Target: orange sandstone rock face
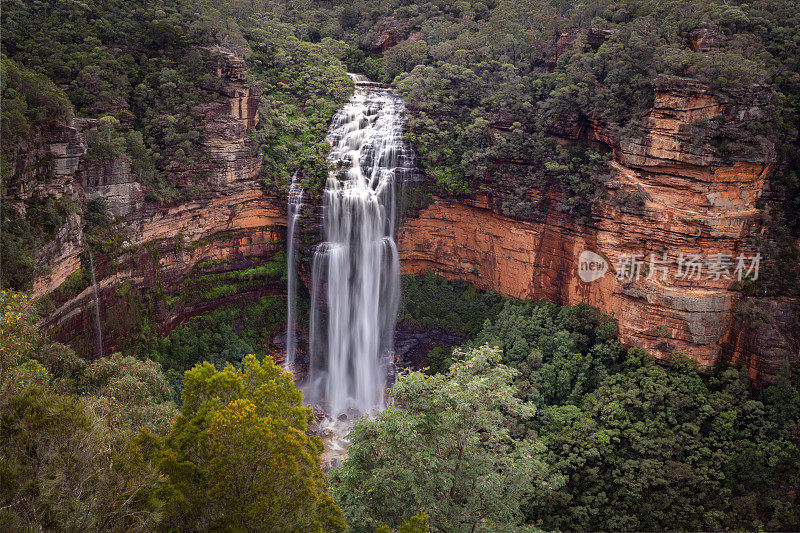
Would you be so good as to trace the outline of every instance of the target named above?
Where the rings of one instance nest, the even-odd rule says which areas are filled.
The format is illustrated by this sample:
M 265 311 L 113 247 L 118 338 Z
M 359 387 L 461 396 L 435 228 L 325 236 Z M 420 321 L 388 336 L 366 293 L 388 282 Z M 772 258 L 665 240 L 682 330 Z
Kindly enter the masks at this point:
M 484 202 L 476 201 L 468 203 L 438 201 L 404 225 L 399 237 L 401 263 L 404 273 L 419 273 L 431 269 L 450 279 L 465 279 L 484 289 L 497 291 L 518 298 L 547 299 L 560 304 L 589 303 L 618 319 L 622 341 L 664 357 L 674 352 L 686 353 L 708 367 L 719 359 L 721 339 L 728 328 L 731 306 L 739 294 L 726 283 L 702 279 L 694 283 L 674 279 L 674 272 L 661 284 L 660 279 L 625 281 L 616 280 L 617 266 L 623 254 L 638 254 L 645 258 L 678 248 L 686 253 L 740 253 L 737 246 L 730 238 L 723 244 L 690 221 L 654 210 L 652 218 L 643 222 L 634 216 L 609 210 L 613 218 L 602 219 L 595 227 L 582 227 L 567 220 L 563 215 L 552 213 L 542 222 L 522 222 L 497 214 Z M 578 258 L 585 249 L 598 253 L 608 261 L 610 271 L 599 280 L 587 283 L 578 276 Z
M 239 191 L 207 201 L 181 205 L 153 213 L 151 217 L 138 219 L 128 231 L 130 240 L 123 243 L 121 255 L 113 260 L 102 259 L 97 265 L 98 287 L 103 303 L 103 321 L 108 320 L 113 308 L 122 304 L 114 298 L 116 289 L 126 281 L 149 292 L 160 287 L 166 294 L 178 294 L 184 279 L 204 262 L 214 262 L 219 266 L 202 269 L 204 275 L 261 264 L 281 248 L 285 215 L 277 199 L 259 189 L 244 188 Z M 93 304 L 92 286 L 62 304 L 46 318 L 42 326 L 59 330 L 59 341 L 70 342 L 85 329 L 93 326 L 86 322 L 91 318 L 86 312 Z M 163 330 L 167 331 L 183 318 L 205 312 L 226 301 L 195 302 L 170 310 L 165 309 L 161 317 Z M 119 347 L 114 342 L 125 331 L 116 331 L 104 338 L 107 352 Z M 280 292 L 281 288 L 266 285 L 257 289 L 250 297 Z M 248 295 L 238 294 L 238 299 Z
M 251 268 L 266 263 L 282 246 L 286 214 L 283 201 L 264 188 L 259 177 L 261 158 L 246 130 L 257 123 L 258 95 L 246 80 L 246 67 L 243 61 L 220 49 L 210 49 L 211 66 L 224 81 L 218 101 L 197 107 L 204 117 L 204 134 L 200 141 L 208 157 L 198 170 L 208 178 L 198 199 L 175 205 L 157 206 L 144 203 L 142 189 L 127 160 L 120 158 L 99 164 L 89 164 L 81 158 L 85 153 L 81 131 L 94 126 L 91 120 L 78 121 L 77 128 L 67 128 L 47 144 L 57 162 L 53 183 L 44 184 L 50 193 L 85 201 L 101 196 L 116 217 L 115 230 L 120 241 L 112 245 L 113 256 L 94 254 L 104 330 L 104 354 L 120 348 L 119 341 L 133 325 L 144 295 L 158 292 L 163 300 L 178 303 L 158 303 L 155 312 L 163 333 L 185 318 L 205 312 L 232 300 L 278 293 L 284 289 L 274 284 L 250 285 L 230 296 L 184 300 L 181 296 L 194 278 Z M 92 319 L 93 289 L 89 286 L 77 294 L 62 296 L 57 290 L 70 275 L 87 266 L 81 220 L 75 214 L 36 258 L 45 273 L 34 280 L 33 298 L 49 297 L 55 307 L 46 317 L 42 325 L 53 332 L 60 341 L 81 345 L 94 326 Z M 184 174 L 198 169 L 166 168 L 174 183 L 182 184 Z
M 732 279 L 710 279 L 704 270 L 699 280 L 678 279 L 677 257 L 680 254 L 700 254 L 707 258 L 723 253 L 734 258 L 755 253 L 746 246 L 746 238 L 760 231 L 756 202 L 772 169 L 769 150 L 731 162 L 721 160 L 712 147 L 694 137 L 694 122 L 740 113 L 702 88 L 687 82 L 677 89 L 666 87 L 657 94 L 653 111 L 645 120 L 646 133 L 637 139 L 613 143 L 614 156 L 610 166 L 611 180 L 605 184 L 607 199 L 595 207 L 595 221 L 590 226 L 580 226 L 553 209 L 539 222 L 524 222 L 500 215 L 485 195 L 465 200 L 435 200 L 414 218 L 407 220 L 399 235 L 401 264 L 405 273 L 418 273 L 430 269 L 446 277 L 467 280 L 485 289 L 519 298 L 545 298 L 560 304 L 578 304 L 580 301 L 596 306 L 619 321 L 620 337 L 624 343 L 644 348 L 659 359 L 682 352 L 708 368 L 738 349 L 732 310 L 741 296 Z M 585 249 L 600 254 L 608 263 L 609 271 L 601 279 L 587 283 L 578 276 L 578 258 Z M 654 264 L 665 268 L 654 271 L 648 280 L 647 265 L 638 279 L 617 279 L 621 264 L 626 257 L 637 255 L 646 263 L 653 253 Z M 645 201 L 637 212 L 625 212 L 615 206 L 620 196 L 636 191 Z M 609 142 L 609 133 L 592 128 L 586 133 L 586 138 Z M 665 265 L 657 265 L 666 252 L 671 261 Z M 759 378 L 759 369 L 751 365 L 751 376 Z

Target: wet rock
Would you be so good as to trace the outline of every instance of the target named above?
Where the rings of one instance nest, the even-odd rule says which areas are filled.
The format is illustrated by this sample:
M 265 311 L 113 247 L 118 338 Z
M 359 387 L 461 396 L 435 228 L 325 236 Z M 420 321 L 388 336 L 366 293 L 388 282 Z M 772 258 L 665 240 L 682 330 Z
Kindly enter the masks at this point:
M 427 365 L 427 353 L 436 346 L 449 347 L 460 345 L 465 340 L 460 337 L 447 332 L 438 328 L 433 328 L 420 331 L 415 330 L 405 323 L 400 323 L 395 334 L 395 364 L 401 367 L 406 367 L 418 369 Z

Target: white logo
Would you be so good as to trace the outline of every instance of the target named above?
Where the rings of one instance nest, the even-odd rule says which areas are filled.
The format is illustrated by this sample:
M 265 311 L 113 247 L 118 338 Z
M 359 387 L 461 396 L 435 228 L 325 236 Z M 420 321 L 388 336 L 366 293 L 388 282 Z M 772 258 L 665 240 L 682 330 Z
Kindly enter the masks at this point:
M 592 282 L 601 278 L 605 275 L 608 270 L 608 263 L 603 257 L 596 253 L 591 251 L 586 250 L 580 253 L 578 261 L 578 273 L 581 280 L 587 283 Z

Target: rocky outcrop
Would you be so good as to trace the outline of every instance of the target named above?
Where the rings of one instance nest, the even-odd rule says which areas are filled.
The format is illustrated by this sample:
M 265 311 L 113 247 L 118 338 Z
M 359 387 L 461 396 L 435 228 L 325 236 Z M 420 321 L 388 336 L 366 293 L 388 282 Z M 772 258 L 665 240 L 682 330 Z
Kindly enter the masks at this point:
M 756 334 L 739 334 L 744 324 L 734 319 L 734 309 L 742 297 L 735 279 L 736 258 L 754 256 L 749 237 L 761 231 L 757 203 L 772 168 L 773 152 L 768 142 L 747 138 L 743 128 L 747 121 L 769 111 L 758 87 L 735 104 L 691 80 L 668 78 L 659 80 L 654 108 L 644 122 L 645 133 L 637 139 L 613 139 L 609 131 L 587 124 L 581 132 L 586 138 L 611 144 L 610 180 L 602 185 L 604 199 L 595 208 L 595 221 L 583 226 L 552 209 L 535 221 L 521 221 L 501 215 L 490 194 L 464 200 L 438 199 L 404 224 L 398 240 L 404 272 L 421 272 L 431 269 L 449 278 L 465 279 L 483 288 L 520 298 L 545 298 L 561 304 L 590 303 L 617 319 L 622 342 L 644 348 L 660 359 L 682 352 L 710 368 L 722 358 L 744 361 L 761 360 L 753 370 L 754 378 L 773 377 L 776 365 L 763 359 L 780 357 L 780 351 L 750 355 L 750 348 L 738 345 Z M 719 253 L 733 262 L 720 277 L 703 270 L 699 279 L 679 278 L 678 257 L 700 254 L 707 266 Z M 609 271 L 596 281 L 584 282 L 579 275 L 579 258 L 584 250 L 600 254 Z M 713 143 L 721 138 L 729 143 L 747 143 L 749 148 L 726 158 Z M 629 259 L 637 257 L 641 276 L 624 276 Z M 697 140 L 698 122 L 708 130 L 715 121 L 722 124 Z M 634 194 L 641 203 L 631 210 L 626 202 Z M 530 191 L 534 203 L 542 199 L 541 191 Z M 549 197 L 552 206 L 559 198 Z
M 795 300 L 788 298 L 743 298 L 734 308 L 732 324 L 722 341 L 723 352 L 732 363 L 747 366 L 752 380 L 767 378 L 770 382 L 780 374 L 785 364 L 795 368 L 800 362 L 800 321 L 800 304 Z
M 251 184 L 242 184 L 227 194 L 166 209 L 146 209 L 146 215 L 119 227 L 126 240 L 118 243 L 120 247 L 114 254 L 102 254 L 95 260 L 100 298 L 102 323 L 110 326 L 116 321 L 130 315 L 132 320 L 145 309 L 136 309 L 145 304 L 143 296 L 158 294 L 156 308 L 146 311 L 154 313 L 160 332 L 165 333 L 185 318 L 207 312 L 223 304 L 285 291 L 282 283 L 268 281 L 251 285 L 245 284 L 234 293 L 211 297 L 201 294 L 192 294 L 192 284 L 203 278 L 260 266 L 283 248 L 285 216 L 276 197 Z M 89 311 L 93 302 L 92 287 L 86 286 L 82 291 L 63 302 L 56 301 L 57 308 L 49 314 L 42 326 L 54 332 L 59 340 L 82 347 L 88 339 L 84 335 L 94 327 Z M 103 332 L 105 353 L 121 348 L 119 342 L 133 324 L 124 322 Z
M 72 196 L 75 192 L 74 178 L 82 157 L 87 153 L 82 133 L 74 126 L 61 125 L 44 127 L 33 136 L 21 142 L 10 165 L 12 172 L 5 183 L 4 200 L 11 208 L 24 211 L 24 202 L 34 197 L 59 196 Z
M 244 61 L 229 51 L 216 47 L 210 50 L 216 55 L 212 65 L 218 76 L 226 81 L 220 90 L 222 99 L 212 103 L 199 106 L 198 111 L 205 117 L 203 143 L 204 150 L 210 157 L 213 167 L 207 173 L 211 178 L 213 186 L 224 187 L 238 181 L 254 179 L 260 167 L 260 157 L 245 131 L 258 125 L 259 94 L 252 85 L 247 82 L 247 68 Z
M 102 199 L 110 212 L 116 217 L 125 217 L 139 211 L 144 206 L 144 194 L 142 186 L 130 170 L 130 160 L 126 157 L 118 157 L 116 158 L 96 161 L 82 162 L 78 175 L 81 181 L 80 193 L 83 199 L 88 200 Z
M 406 368 L 419 369 L 429 365 L 428 354 L 435 347 L 449 348 L 463 344 L 465 339 L 458 336 L 437 328 L 420 329 L 401 321 L 398 325 L 395 335 L 394 350 L 394 363 L 399 368 Z
M 590 27 L 592 28 L 571 28 L 555 33 L 551 38 L 547 44 L 548 50 L 552 50 L 552 54 L 546 63 L 548 70 L 553 70 L 557 63 L 559 57 L 565 52 L 573 49 L 577 40 L 582 37 L 582 46 L 583 50 L 597 51 L 607 38 L 613 34 L 613 30 L 607 29 Z
M 410 26 L 408 20 L 399 20 L 392 17 L 383 17 L 378 23 L 375 28 L 365 39 L 365 43 L 371 51 L 378 53 L 385 51 L 409 37 L 410 33 Z
M 690 32 L 688 40 L 691 48 L 694 52 L 698 52 L 705 53 L 720 49 L 728 37 L 718 28 L 705 23 Z
M 232 282 L 235 293 L 211 290 L 226 273 L 250 269 L 262 265 L 283 248 L 285 217 L 283 201 L 266 189 L 260 176 L 261 158 L 247 131 L 258 122 L 259 93 L 248 83 L 245 63 L 228 51 L 209 48 L 209 69 L 220 77 L 219 98 L 194 110 L 203 116 L 202 152 L 206 154 L 189 169 L 167 167 L 166 172 L 178 186 L 184 174 L 205 176 L 201 192 L 192 200 L 161 206 L 146 202 L 143 187 L 126 157 L 98 160 L 87 159 L 83 132 L 97 126 L 95 120 L 77 119 L 74 126 L 53 131 L 40 145 L 53 162 L 53 171 L 47 180 L 31 180 L 43 195 L 64 196 L 84 205 L 100 197 L 114 219 L 113 236 L 109 242 L 100 244 L 94 255 L 103 329 L 104 354 L 120 348 L 125 335 L 146 313 L 165 332 L 185 318 L 231 302 L 281 292 L 284 284 L 264 278 L 257 283 L 247 279 Z M 34 281 L 33 296 L 52 307 L 42 324 L 60 341 L 69 342 L 86 354 L 93 354 L 91 339 L 94 323 L 92 315 L 93 295 L 86 272 L 89 267 L 83 232 L 84 221 L 78 212 L 70 215 L 53 240 L 36 257 L 44 273 Z M 35 193 L 22 188 L 13 195 L 22 199 Z

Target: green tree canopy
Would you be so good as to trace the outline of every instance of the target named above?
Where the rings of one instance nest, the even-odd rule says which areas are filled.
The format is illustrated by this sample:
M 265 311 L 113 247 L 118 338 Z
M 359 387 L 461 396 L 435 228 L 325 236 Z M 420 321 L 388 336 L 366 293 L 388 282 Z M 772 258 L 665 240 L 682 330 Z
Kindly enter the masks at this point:
M 252 355 L 244 358 L 242 370 L 229 365 L 220 372 L 207 362 L 187 372 L 184 379 L 183 406 L 172 432 L 163 444 L 160 466 L 169 479 L 160 492 L 166 503 L 164 528 L 199 530 L 213 529 L 255 531 L 337 531 L 345 529 L 341 511 L 326 492 L 326 482 L 320 466 L 321 440 L 304 434 L 312 412 L 302 405 L 301 393 L 293 386 L 291 375 L 285 373 L 267 357 L 261 363 Z
M 3 290 L 0 294 L 0 435 L 0 530 L 151 531 L 160 519 L 160 504 L 153 496 L 160 475 L 152 461 L 146 460 L 132 437 L 131 424 L 116 424 L 115 420 L 129 417 L 127 409 L 101 409 L 115 395 L 121 396 L 123 407 L 132 407 L 123 391 L 136 392 L 141 380 L 164 384 L 158 364 L 118 358 L 98 360 L 85 375 L 87 365 L 68 347 L 48 340 L 36 326 L 37 317 L 27 294 Z M 84 397 L 77 394 L 87 381 L 99 384 L 96 396 Z M 167 426 L 174 417 L 172 403 L 165 403 L 160 411 L 161 418 Z M 136 394 L 135 410 L 148 411 L 152 403 Z
M 399 376 L 391 391 L 399 408 L 384 412 L 374 420 L 363 420 L 349 433 L 352 444 L 342 467 L 333 471 L 332 493 L 343 506 L 349 526 L 357 531 L 371 531 L 383 523 L 395 529 L 414 515 L 427 513 L 432 531 L 497 531 L 517 524 L 521 521 L 520 506 L 531 494 L 552 482 L 538 454 L 543 450 L 537 440 L 515 440 L 508 431 L 511 425 L 534 414 L 534 407 L 517 399 L 512 382 L 516 372 L 500 362 L 500 354 L 496 349 L 481 347 L 466 353 L 456 352 L 457 360 L 447 373 L 429 376 L 418 371 Z
M 687 364 L 682 368 L 665 368 L 639 356 L 628 359 L 629 370 L 609 376 L 596 390 L 584 397 L 582 409 L 571 405 L 543 408 L 533 426 L 548 448 L 548 463 L 568 479 L 566 485 L 539 499 L 531 499 L 526 511 L 530 520 L 544 529 L 598 530 L 669 530 L 677 528 L 693 530 L 786 530 L 800 520 L 794 495 L 784 489 L 800 484 L 800 436 L 796 419 L 800 405 L 796 389 L 785 380 L 759 399 L 753 397 L 745 376 L 731 368 L 707 379 Z

